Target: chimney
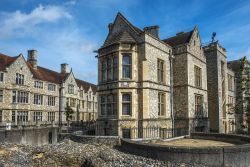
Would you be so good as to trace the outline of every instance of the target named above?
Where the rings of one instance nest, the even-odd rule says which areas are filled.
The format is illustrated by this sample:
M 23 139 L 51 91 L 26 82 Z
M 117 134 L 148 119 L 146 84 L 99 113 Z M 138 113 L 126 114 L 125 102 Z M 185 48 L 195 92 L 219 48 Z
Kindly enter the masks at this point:
M 110 33 L 113 27 L 113 23 L 109 23 L 108 25 L 109 31 Z
M 153 26 L 145 27 L 144 30 L 145 32 L 150 34 L 156 37 L 157 38 L 159 38 L 159 29 L 160 27 L 156 25 L 157 26 Z
M 61 73 L 70 73 L 70 68 L 68 64 L 67 63 L 63 63 L 62 65 L 61 63 Z
M 28 55 L 27 62 L 29 62 L 35 70 L 37 67 L 37 51 L 35 50 L 28 50 Z

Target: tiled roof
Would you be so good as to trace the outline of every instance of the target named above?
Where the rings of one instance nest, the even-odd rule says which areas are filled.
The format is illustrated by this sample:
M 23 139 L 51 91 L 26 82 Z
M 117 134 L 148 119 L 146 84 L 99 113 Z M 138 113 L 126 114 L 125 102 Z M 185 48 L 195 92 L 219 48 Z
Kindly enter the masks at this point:
M 36 69 L 32 67 L 32 65 L 28 62 L 26 62 L 27 65 L 30 69 L 32 73 L 34 78 L 40 80 L 49 82 L 59 84 L 65 81 L 69 75 L 69 73 L 60 73 L 43 67 L 37 66 L 37 68 Z M 7 67 L 17 59 L 17 57 L 12 57 L 2 54 L 0 54 L 0 71 L 3 70 L 7 69 L 5 68 Z M 89 88 L 91 86 L 94 93 L 96 92 L 96 85 L 90 83 L 77 79 L 75 80 L 80 88 L 81 85 L 86 92 Z
M 97 87 L 97 86 L 93 84 L 82 80 L 76 79 L 76 80 L 78 87 L 81 87 L 81 85 L 86 92 L 89 88 L 91 86 L 93 92 L 96 93 Z
M 134 43 L 136 42 L 133 37 L 128 33 L 130 32 L 124 31 L 120 32 L 116 33 L 118 34 L 114 34 L 109 38 L 105 41 L 104 46 L 106 46 L 116 43 L 123 42 Z
M 17 58 L 19 56 L 13 57 L 11 57 L 0 53 L 0 71 L 2 71 L 6 69 L 6 67 L 10 66 Z
M 163 40 L 163 41 L 173 47 L 179 45 L 184 44 L 189 42 L 193 33 L 193 30 L 189 32 L 184 32 L 176 35 L 176 36 L 168 38 L 168 39 Z

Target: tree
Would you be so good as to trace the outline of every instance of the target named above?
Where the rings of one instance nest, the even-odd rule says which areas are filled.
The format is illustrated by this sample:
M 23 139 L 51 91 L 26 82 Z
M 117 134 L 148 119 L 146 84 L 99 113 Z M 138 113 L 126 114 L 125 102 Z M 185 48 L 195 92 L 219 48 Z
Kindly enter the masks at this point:
M 72 116 L 74 112 L 74 111 L 68 104 L 68 102 L 65 109 L 66 120 L 67 122 L 67 129 L 69 130 L 70 121 L 72 120 Z

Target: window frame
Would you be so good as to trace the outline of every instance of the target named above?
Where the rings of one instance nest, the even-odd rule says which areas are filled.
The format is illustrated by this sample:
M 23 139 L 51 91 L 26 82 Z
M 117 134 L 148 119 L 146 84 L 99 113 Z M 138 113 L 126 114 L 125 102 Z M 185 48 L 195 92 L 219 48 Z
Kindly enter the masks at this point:
M 1 89 L 0 92 L 0 102 L 4 102 L 4 90 Z
M 163 92 L 158 92 L 158 116 L 165 116 L 166 102 L 165 98 L 166 100 L 166 94 Z
M 122 78 L 125 79 L 132 79 L 132 53 L 122 53 Z M 129 62 L 127 65 L 125 62 L 124 57 L 129 57 Z M 126 73 L 125 73 L 128 68 L 129 72 L 129 76 L 128 77 Z
M 122 115 L 125 116 L 132 116 L 132 94 L 130 93 L 122 93 Z M 128 111 L 124 111 L 125 105 L 129 105 L 128 108 L 129 106 L 129 111 L 127 112 Z M 128 95 L 129 99 L 129 101 L 124 100 L 124 96 L 127 95 Z
M 165 83 L 165 75 L 164 77 L 165 73 L 165 67 L 164 69 L 165 65 L 165 61 L 160 59 L 157 59 L 157 81 L 160 83 Z
M 197 117 L 198 115 L 198 117 L 202 117 L 203 115 L 203 110 L 204 96 L 200 94 L 195 94 L 195 102 L 194 100 L 195 104 L 195 110 L 193 111 L 195 111 L 194 115 Z M 199 101 L 200 103 L 201 104 L 198 103 Z
M 202 88 L 202 70 L 199 66 L 195 65 L 194 66 L 194 78 L 195 84 L 194 82 L 195 87 L 200 88 Z
M 4 80 L 4 73 L 2 72 L 0 72 L 0 84 L 2 82 L 3 84 Z

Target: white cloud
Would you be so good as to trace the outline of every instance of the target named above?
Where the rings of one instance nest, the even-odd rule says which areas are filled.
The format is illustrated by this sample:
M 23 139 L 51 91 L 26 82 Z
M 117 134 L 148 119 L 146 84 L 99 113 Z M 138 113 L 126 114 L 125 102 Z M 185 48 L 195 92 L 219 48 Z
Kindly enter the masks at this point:
M 71 19 L 72 17 L 73 16 L 62 7 L 60 6 L 47 6 L 39 5 L 38 7 L 33 10 L 29 13 L 24 13 L 18 10 L 12 13 L 1 13 L 0 18 L 2 18 L 0 22 L 2 26 L 1 29 L 0 33 L 0 37 L 4 38 L 12 37 L 10 36 L 22 35 L 33 32 L 36 27 L 37 26 L 43 23 L 50 23 L 55 22 L 61 19 Z

